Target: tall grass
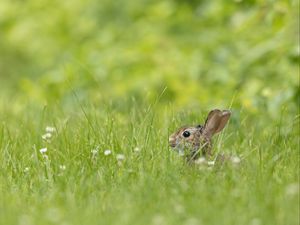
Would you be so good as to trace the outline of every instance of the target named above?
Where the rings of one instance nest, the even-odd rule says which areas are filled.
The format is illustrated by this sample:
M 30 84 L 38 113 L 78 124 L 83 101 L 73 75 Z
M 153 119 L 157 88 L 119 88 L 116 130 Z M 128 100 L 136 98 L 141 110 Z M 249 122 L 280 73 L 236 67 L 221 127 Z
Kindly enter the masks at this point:
M 200 123 L 205 116 L 205 111 L 174 113 L 172 106 L 158 107 L 154 104 L 150 106 L 138 104 L 134 101 L 127 101 L 122 107 L 112 104 L 94 106 L 82 103 L 68 111 L 58 107 L 46 108 L 24 108 L 15 113 L 9 110 L 2 110 L 1 117 L 5 118 L 0 127 L 0 183 L 1 197 L 0 214 L 0 224 L 137 224 L 239 224 L 262 225 L 266 224 L 295 225 L 299 223 L 299 128 L 299 118 L 288 118 L 282 123 L 271 121 L 266 115 L 260 118 L 248 117 L 246 112 L 242 112 L 238 120 L 239 111 L 234 109 L 231 121 L 224 133 L 214 139 L 215 151 L 237 155 L 243 160 L 238 164 L 229 163 L 221 167 L 191 166 L 186 164 L 183 159 L 168 147 L 168 134 L 184 123 Z M 47 142 L 41 138 L 47 126 L 53 126 L 56 130 Z M 125 160 L 117 160 L 117 154 L 125 155 Z M 46 147 L 48 152 L 40 153 L 40 149 Z M 111 150 L 111 155 L 105 155 L 104 150 Z

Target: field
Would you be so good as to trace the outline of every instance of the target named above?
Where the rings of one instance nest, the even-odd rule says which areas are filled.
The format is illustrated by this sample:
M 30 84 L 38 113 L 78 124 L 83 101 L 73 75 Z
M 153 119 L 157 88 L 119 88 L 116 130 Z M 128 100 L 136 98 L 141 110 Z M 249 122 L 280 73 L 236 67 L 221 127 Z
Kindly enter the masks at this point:
M 300 56 L 299 45 L 299 1 L 199 1 L 195 0 L 183 1 L 100 1 L 90 0 L 85 1 L 31 0 L 27 2 L 2 0 L 0 6 L 0 225 L 56 224 L 67 225 L 106 224 L 207 225 L 299 225 L 299 170 L 300 102 L 299 69 Z M 203 123 L 208 112 L 213 108 L 229 109 L 233 112 L 229 123 L 223 132 L 214 137 L 214 157 L 219 153 L 230 154 L 241 160 L 221 165 L 188 165 L 185 160 L 168 146 L 168 136 L 184 124 L 196 125 Z

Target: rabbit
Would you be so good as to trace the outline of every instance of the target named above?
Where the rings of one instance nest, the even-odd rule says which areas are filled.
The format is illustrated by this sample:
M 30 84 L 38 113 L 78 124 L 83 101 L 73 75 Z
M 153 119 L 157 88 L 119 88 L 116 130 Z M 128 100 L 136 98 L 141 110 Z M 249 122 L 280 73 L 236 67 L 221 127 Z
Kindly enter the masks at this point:
M 186 155 L 187 159 L 189 162 L 197 160 L 201 156 L 208 157 L 212 156 L 212 136 L 217 133 L 223 130 L 229 119 L 232 113 L 228 110 L 223 110 L 215 109 L 210 111 L 204 124 L 205 125 L 189 126 L 185 126 L 180 128 L 174 133 L 169 137 L 169 143 L 170 147 L 177 151 L 182 155 Z

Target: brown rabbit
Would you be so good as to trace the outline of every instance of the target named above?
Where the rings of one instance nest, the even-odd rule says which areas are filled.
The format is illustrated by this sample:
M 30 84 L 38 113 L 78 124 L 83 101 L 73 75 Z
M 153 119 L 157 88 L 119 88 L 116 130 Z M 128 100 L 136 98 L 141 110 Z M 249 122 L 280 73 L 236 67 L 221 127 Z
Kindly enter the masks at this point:
M 200 151 L 203 156 L 211 156 L 212 141 L 211 140 L 213 135 L 223 130 L 229 119 L 231 114 L 230 110 L 222 110 L 217 109 L 210 111 L 208 115 L 204 125 L 198 125 L 193 127 L 187 126 L 181 128 L 176 132 L 172 134 L 169 138 L 169 145 L 180 153 L 186 155 L 188 161 L 196 160 L 200 155 Z

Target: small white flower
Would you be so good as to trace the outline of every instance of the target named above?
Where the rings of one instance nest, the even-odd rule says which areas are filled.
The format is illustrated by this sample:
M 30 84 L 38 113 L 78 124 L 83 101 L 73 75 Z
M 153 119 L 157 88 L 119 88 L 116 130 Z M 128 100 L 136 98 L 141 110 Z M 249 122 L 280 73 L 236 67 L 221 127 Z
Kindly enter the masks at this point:
M 242 161 L 241 160 L 238 156 L 235 156 L 231 158 L 232 163 L 237 164 L 238 164 Z
M 24 170 L 25 173 L 29 172 L 29 167 L 25 167 Z
M 215 161 L 209 161 L 207 162 L 208 166 L 214 166 L 215 165 Z
M 65 170 L 66 168 L 66 166 L 64 165 L 60 165 L 59 168 L 61 170 Z
M 139 151 L 140 153 L 140 148 L 136 147 L 134 148 L 134 152 L 138 153 Z
M 198 158 L 195 162 L 195 164 L 202 165 L 206 163 L 206 159 L 203 157 Z
M 112 151 L 110 150 L 105 150 L 104 153 L 105 156 L 111 155 L 112 153 Z
M 45 140 L 47 140 L 51 138 L 52 136 L 52 134 L 50 133 L 44 133 L 46 134 L 42 135 L 42 139 Z
M 43 154 L 47 152 L 47 148 L 43 148 L 39 150 L 41 154 Z
M 52 133 L 56 131 L 56 128 L 54 127 L 47 126 L 45 130 L 46 130 L 47 133 Z
M 120 161 L 126 160 L 125 159 L 125 155 L 121 154 L 117 154 L 116 157 L 117 160 Z

